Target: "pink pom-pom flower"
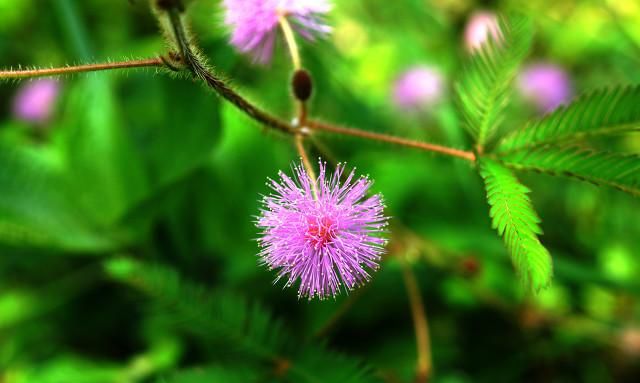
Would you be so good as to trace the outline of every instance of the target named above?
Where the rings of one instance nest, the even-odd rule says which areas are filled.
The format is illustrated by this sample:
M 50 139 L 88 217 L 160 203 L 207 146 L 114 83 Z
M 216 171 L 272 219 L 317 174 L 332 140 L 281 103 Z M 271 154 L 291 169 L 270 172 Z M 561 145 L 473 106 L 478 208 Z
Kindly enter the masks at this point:
M 276 281 L 285 278 L 287 287 L 300 280 L 298 296 L 323 299 L 340 293 L 341 287 L 348 291 L 370 280 L 370 271 L 377 269 L 387 241 L 383 237 L 388 218 L 383 215 L 384 206 L 381 195 L 366 196 L 372 182 L 366 177 L 355 178 L 354 170 L 341 182 L 345 165 L 339 165 L 331 177 L 326 174 L 326 165 L 320 162 L 318 179 L 312 179 L 301 165 L 294 167 L 295 176 L 291 178 L 283 173 L 279 173 L 280 181 L 271 180 L 268 184 L 274 192 L 263 199 L 261 213 L 257 221 L 257 227 L 262 230 L 258 240 L 261 250 L 259 254 L 261 263 L 278 270 Z
M 286 17 L 294 29 L 306 39 L 311 40 L 316 36 L 329 33 L 332 29 L 323 22 L 323 16 L 332 9 L 328 0 L 224 0 L 225 14 L 225 24 L 232 29 L 231 43 L 241 52 L 251 54 L 255 61 L 264 64 L 270 62 L 275 43 L 280 17 Z

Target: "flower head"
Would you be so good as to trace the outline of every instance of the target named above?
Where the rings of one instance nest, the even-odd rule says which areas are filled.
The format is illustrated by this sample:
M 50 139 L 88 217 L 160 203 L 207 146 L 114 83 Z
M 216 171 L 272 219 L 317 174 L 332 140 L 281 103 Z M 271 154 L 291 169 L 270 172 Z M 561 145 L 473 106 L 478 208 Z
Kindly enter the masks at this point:
M 331 6 L 328 0 L 224 0 L 224 5 L 226 9 L 225 24 L 233 29 L 230 43 L 243 53 L 251 53 L 257 62 L 266 63 L 270 61 L 275 42 L 280 17 L 286 17 L 294 29 L 307 39 L 312 40 L 314 36 L 329 33 L 331 28 L 323 23 L 322 16 L 330 10 Z
M 569 102 L 573 94 L 571 82 L 568 73 L 560 67 L 556 65 L 548 63 L 535 63 L 523 69 L 519 76 L 518 83 L 518 87 L 521 94 L 527 99 L 537 106 L 538 110 L 543 113 L 552 111 L 559 106 Z
M 502 37 L 497 17 L 494 13 L 486 11 L 479 11 L 472 14 L 465 28 L 464 37 L 466 47 L 469 52 L 473 52 L 479 49 L 491 36 L 495 41 L 499 41 Z
M 59 83 L 52 79 L 42 79 L 27 83 L 19 89 L 15 97 L 13 105 L 13 113 L 16 118 L 29 122 L 42 123 L 46 122 L 51 116 L 59 90 Z
M 365 196 L 372 182 L 366 177 L 356 179 L 354 170 L 341 182 L 344 166 L 339 164 L 334 174 L 330 177 L 326 175 L 326 166 L 321 162 L 318 180 L 312 180 L 302 166 L 294 167 L 295 177 L 291 178 L 280 171 L 280 182 L 270 180 L 269 185 L 275 192 L 263 199 L 263 208 L 256 224 L 262 231 L 259 240 L 261 262 L 271 269 L 278 269 L 276 282 L 282 278 L 287 278 L 286 286 L 290 286 L 300 279 L 298 295 L 310 298 L 336 296 L 343 286 L 348 291 L 370 279 L 370 270 L 376 270 L 387 240 L 380 237 L 389 219 L 382 214 L 384 206 L 380 195 Z
M 427 66 L 418 66 L 412 68 L 401 74 L 394 84 L 393 95 L 393 101 L 399 108 L 407 110 L 418 110 L 424 107 L 432 106 L 438 102 L 442 97 L 444 92 L 444 80 L 442 75 L 437 69 Z

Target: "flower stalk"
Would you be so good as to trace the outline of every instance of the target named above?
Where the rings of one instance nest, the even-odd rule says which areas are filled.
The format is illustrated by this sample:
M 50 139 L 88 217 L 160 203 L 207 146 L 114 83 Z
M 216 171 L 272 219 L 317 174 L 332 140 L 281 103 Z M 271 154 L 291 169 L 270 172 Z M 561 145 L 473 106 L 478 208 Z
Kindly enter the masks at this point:
M 409 300 L 415 331 L 417 352 L 416 383 L 427 383 L 432 373 L 432 364 L 430 339 L 427 318 L 422 297 L 414 274 L 410 266 L 406 260 L 402 260 L 403 273 L 403 277 Z
M 313 194 L 314 199 L 317 200 L 318 198 L 318 192 L 317 185 L 318 179 L 304 147 L 304 134 L 295 134 L 294 139 L 296 148 L 302 160 L 302 162 L 307 172 L 311 182 L 311 187 Z

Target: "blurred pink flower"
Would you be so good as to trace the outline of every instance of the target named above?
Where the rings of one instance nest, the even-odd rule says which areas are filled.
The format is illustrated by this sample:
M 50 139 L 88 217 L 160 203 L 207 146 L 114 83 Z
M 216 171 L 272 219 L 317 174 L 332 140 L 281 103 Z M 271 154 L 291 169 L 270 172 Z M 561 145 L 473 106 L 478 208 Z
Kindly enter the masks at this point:
M 399 108 L 407 110 L 414 110 L 432 106 L 442 99 L 444 91 L 444 80 L 443 76 L 438 69 L 427 66 L 416 66 L 402 73 L 395 82 L 393 90 L 393 101 Z
M 53 111 L 60 88 L 59 84 L 56 80 L 50 79 L 39 79 L 22 85 L 15 96 L 13 106 L 13 113 L 16 118 L 25 121 L 37 123 L 43 123 L 49 120 Z
M 464 37 L 466 47 L 469 52 L 473 52 L 481 47 L 491 35 L 496 41 L 501 39 L 501 33 L 498 22 L 498 18 L 494 13 L 486 11 L 479 11 L 472 14 L 469 19 L 465 28 Z
M 554 64 L 542 62 L 530 65 L 524 68 L 521 72 L 518 79 L 518 88 L 523 97 L 530 101 L 537 107 L 539 111 L 545 113 L 553 110 L 562 104 L 567 104 L 572 99 L 573 93 L 571 81 L 566 71 L 562 68 Z
M 232 28 L 231 44 L 244 53 L 250 53 L 256 61 L 264 64 L 270 61 L 276 38 L 280 15 L 286 16 L 293 28 L 305 38 L 311 40 L 317 35 L 329 33 L 331 28 L 323 23 L 322 16 L 331 10 L 331 5 L 328 0 L 224 0 L 223 4 L 226 9 L 225 18 L 225 24 Z

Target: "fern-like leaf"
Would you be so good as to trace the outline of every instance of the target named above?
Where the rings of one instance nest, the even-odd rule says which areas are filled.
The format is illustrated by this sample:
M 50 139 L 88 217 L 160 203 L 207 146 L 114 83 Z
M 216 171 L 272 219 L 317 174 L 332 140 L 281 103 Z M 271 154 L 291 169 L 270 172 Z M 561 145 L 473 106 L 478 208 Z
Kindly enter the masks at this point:
M 483 146 L 495 133 L 501 122 L 503 111 L 507 104 L 512 82 L 522 61 L 527 55 L 531 45 L 533 34 L 533 29 L 531 21 L 523 16 L 515 15 L 508 18 L 500 18 L 501 38 L 496 40 L 491 38 L 474 54 L 466 65 L 462 78 L 456 85 L 458 104 L 464 118 L 466 127 L 476 140 L 479 146 Z
M 636 196 L 640 196 L 640 156 L 635 154 L 623 154 L 597 151 L 592 149 L 576 147 L 561 147 L 548 145 L 529 150 L 524 150 L 511 153 L 498 158 L 508 167 L 519 170 L 528 170 L 555 175 L 560 175 L 575 178 L 595 184 L 613 187 Z
M 580 140 L 588 136 L 612 134 L 636 130 L 640 130 L 640 86 L 633 87 L 617 87 L 610 89 L 599 90 L 581 97 L 569 105 L 560 108 L 539 120 L 530 122 L 521 129 L 514 131 L 503 138 L 498 147 L 498 151 L 505 152 L 570 141 Z
M 256 367 L 245 364 L 231 368 L 227 366 L 211 366 L 180 371 L 172 374 L 167 377 L 160 378 L 156 383 L 213 383 L 217 382 L 232 383 L 256 383 L 264 381 L 264 371 L 261 372 L 262 376 L 256 372 Z
M 365 383 L 374 381 L 369 370 L 358 361 L 331 351 L 322 346 L 308 345 L 302 348 L 294 343 L 295 337 L 261 305 L 250 304 L 241 297 L 226 291 L 212 291 L 182 278 L 175 270 L 157 265 L 148 265 L 125 258 L 119 258 L 106 262 L 105 269 L 109 275 L 142 291 L 150 296 L 168 312 L 167 319 L 180 329 L 204 340 L 207 344 L 216 343 L 223 343 L 227 350 L 235 349 L 261 361 L 276 362 L 280 364 L 282 378 L 288 381 L 303 382 L 324 382 L 335 381 L 355 383 Z M 340 377 L 336 381 L 333 377 Z
M 540 220 L 536 213 L 528 196 L 529 189 L 520 183 L 510 170 L 498 163 L 488 159 L 481 159 L 480 164 L 480 172 L 485 182 L 488 202 L 490 206 L 490 214 L 493 226 L 503 238 L 508 249 L 511 254 L 514 265 L 526 286 L 530 286 L 536 291 L 549 285 L 552 276 L 552 263 L 550 254 L 537 238 L 543 232 L 539 226 Z

